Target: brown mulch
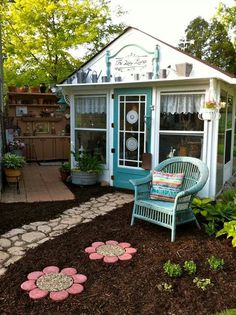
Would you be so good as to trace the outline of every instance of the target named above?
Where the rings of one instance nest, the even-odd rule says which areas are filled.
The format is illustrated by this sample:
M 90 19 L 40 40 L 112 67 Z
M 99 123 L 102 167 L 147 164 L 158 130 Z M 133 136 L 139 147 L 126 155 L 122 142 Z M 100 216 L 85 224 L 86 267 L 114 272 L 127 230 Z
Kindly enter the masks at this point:
M 23 258 L 9 267 L 5 275 L 1 277 L 0 286 L 0 315 L 44 315 L 48 314 L 53 315 L 61 314 L 70 315 L 180 315 L 210 315 L 227 308 L 236 308 L 236 251 L 227 240 L 210 238 L 202 231 L 198 231 L 195 225 L 188 224 L 178 228 L 176 242 L 170 243 L 170 231 L 161 227 L 141 221 L 137 221 L 134 226 L 130 226 L 132 202 L 103 216 L 96 217 L 93 221 L 78 225 L 66 233 L 35 248 L 29 250 Z M 31 300 L 26 292 L 20 288 L 21 283 L 25 281 L 28 273 L 37 270 L 41 270 L 48 265 L 56 265 L 61 269 L 67 267 L 75 267 L 79 273 L 87 275 L 88 279 L 84 284 L 85 289 L 83 293 L 76 295 L 70 295 L 64 302 L 53 302 L 47 297 L 41 300 L 35 301 Z M 137 248 L 137 252 L 130 261 L 110 265 L 99 261 L 91 261 L 84 252 L 84 248 L 90 246 L 93 241 L 105 241 L 113 239 L 122 242 L 129 242 L 133 247 Z M 58 215 L 64 206 L 59 203 L 39 203 L 35 204 L 25 204 L 14 211 L 9 208 L 12 220 L 18 223 L 20 227 L 25 219 L 18 219 L 27 214 L 27 221 L 46 220 L 50 218 L 49 211 L 52 216 Z M 184 274 L 181 278 L 173 279 L 166 276 L 163 271 L 163 264 L 168 260 L 183 265 L 184 261 L 193 259 L 198 267 L 196 276 L 200 278 L 210 278 L 214 285 L 205 291 L 197 288 L 192 282 L 194 277 Z M 210 271 L 207 262 L 207 258 L 212 255 L 225 259 L 224 269 L 217 272 Z M 99 186 L 94 186 L 86 189 L 76 188 L 79 195 L 83 195 L 83 200 L 102 193 Z M 173 292 L 160 291 L 157 284 L 165 282 L 173 285 Z M 1 218 L 0 225 L 7 226 L 12 226 L 5 214 Z M 109 191 L 116 191 L 112 188 L 103 188 L 103 192 Z M 4 212 L 4 205 L 0 204 L 0 211 Z M 71 207 L 71 202 L 67 202 L 67 208 Z M 27 206 L 27 211 L 23 208 Z

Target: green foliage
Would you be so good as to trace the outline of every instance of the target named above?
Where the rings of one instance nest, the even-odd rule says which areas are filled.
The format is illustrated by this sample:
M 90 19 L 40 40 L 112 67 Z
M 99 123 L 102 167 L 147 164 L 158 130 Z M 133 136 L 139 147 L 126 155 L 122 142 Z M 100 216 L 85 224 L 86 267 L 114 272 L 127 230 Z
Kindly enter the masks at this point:
M 199 215 L 201 215 L 206 222 L 207 223 L 203 223 L 204 228 L 206 233 L 211 236 L 211 235 L 215 235 L 223 226 L 224 222 L 227 222 L 233 219 L 236 219 L 236 206 L 235 202 L 231 201 L 227 202 L 214 202 L 210 199 L 202 199 L 194 198 L 192 207 L 194 214 Z
M 185 260 L 184 265 L 183 267 L 186 272 L 190 275 L 195 274 L 197 269 L 197 267 L 194 261 L 190 260 L 191 261 L 186 261 Z
M 218 313 L 218 312 L 214 315 L 236 315 L 236 309 L 227 309 L 228 310 L 226 310 Z
M 157 285 L 157 286 L 160 291 L 166 291 L 170 292 L 173 291 L 173 287 L 172 285 L 165 282 L 163 282 Z
M 227 190 L 222 193 L 218 196 L 217 200 L 225 203 L 227 202 L 234 201 L 232 202 L 236 203 L 235 201 L 236 195 L 236 187 L 233 188 L 228 190 Z M 236 156 L 236 151 L 235 154 Z
M 16 155 L 9 152 L 5 154 L 4 155 L 2 159 L 2 166 L 5 168 L 19 169 L 23 167 L 25 164 L 25 158 L 22 156 Z
M 179 48 L 184 51 L 190 53 L 194 56 L 208 62 L 213 65 L 217 66 L 223 70 L 236 74 L 236 66 L 235 61 L 236 51 L 231 41 L 230 33 L 227 32 L 227 30 L 221 22 L 215 18 L 209 23 L 202 18 L 198 17 L 192 20 L 185 31 L 185 38 L 181 39 L 179 44 Z
M 70 163 L 69 162 L 66 162 L 62 163 L 63 164 L 59 167 L 59 171 L 64 172 L 68 172 L 69 173 L 71 169 Z
M 211 279 L 209 278 L 205 278 L 205 279 L 203 278 L 201 279 L 197 277 L 195 277 L 193 281 L 194 285 L 195 283 L 197 287 L 204 291 L 205 291 L 209 288 L 207 287 L 214 285 L 211 283 Z
M 233 221 L 226 222 L 224 223 L 224 227 L 219 231 L 217 232 L 216 237 L 218 237 L 222 235 L 227 234 L 227 238 L 233 237 L 232 238 L 232 246 L 235 247 L 236 247 L 236 220 L 231 220 Z
M 180 265 L 179 264 L 171 263 L 171 262 L 169 259 L 163 266 L 164 272 L 170 277 L 180 277 L 182 274 L 182 269 Z
M 223 268 L 224 264 L 224 259 L 219 258 L 212 255 L 211 257 L 207 259 L 207 260 L 209 264 L 211 269 L 214 270 L 219 270 Z
M 102 173 L 103 169 L 101 163 L 101 162 L 96 156 L 92 156 L 92 155 L 88 153 L 84 153 L 80 154 L 76 152 L 72 152 L 72 153 L 74 156 L 76 163 L 76 169 L 79 171 L 93 173 L 99 174 Z
M 63 79 L 88 59 L 88 52 L 94 48 L 100 49 L 111 39 L 122 31 L 124 27 L 122 24 L 113 24 L 111 18 L 111 14 L 108 0 L 42 0 L 38 1 L 30 0 L 17 0 L 12 3 L 3 3 L 0 0 L 0 18 L 4 22 L 2 26 L 3 34 L 3 51 L 5 59 L 4 66 L 6 84 L 11 84 L 24 85 L 22 84 L 37 85 L 41 82 L 49 83 L 57 83 Z M 124 14 L 120 10 L 119 14 Z

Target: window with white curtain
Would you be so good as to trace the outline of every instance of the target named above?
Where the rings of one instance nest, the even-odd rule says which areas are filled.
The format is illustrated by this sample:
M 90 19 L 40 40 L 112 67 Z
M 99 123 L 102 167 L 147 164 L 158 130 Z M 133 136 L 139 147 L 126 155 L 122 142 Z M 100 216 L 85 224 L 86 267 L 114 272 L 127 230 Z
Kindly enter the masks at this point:
M 161 93 L 160 104 L 160 129 L 159 162 L 173 155 L 176 156 L 191 156 L 201 158 L 202 143 L 203 135 L 203 129 L 204 125 L 203 121 L 198 118 L 198 114 L 201 107 L 205 101 L 205 92 L 165 92 Z
M 106 147 L 107 139 L 107 100 L 106 95 L 85 95 L 81 96 L 75 96 L 75 142 L 76 147 L 75 149 L 81 152 L 85 151 L 93 155 L 96 155 L 100 159 L 103 164 L 106 164 L 107 158 L 107 151 Z

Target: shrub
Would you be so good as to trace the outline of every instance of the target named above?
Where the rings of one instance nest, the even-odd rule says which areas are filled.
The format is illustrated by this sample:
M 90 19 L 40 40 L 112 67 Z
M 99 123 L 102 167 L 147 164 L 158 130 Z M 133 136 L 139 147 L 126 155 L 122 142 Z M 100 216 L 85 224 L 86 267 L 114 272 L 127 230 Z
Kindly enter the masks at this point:
M 180 277 L 182 274 L 182 270 L 180 265 L 179 264 L 171 263 L 171 262 L 169 259 L 163 266 L 164 272 L 170 277 Z

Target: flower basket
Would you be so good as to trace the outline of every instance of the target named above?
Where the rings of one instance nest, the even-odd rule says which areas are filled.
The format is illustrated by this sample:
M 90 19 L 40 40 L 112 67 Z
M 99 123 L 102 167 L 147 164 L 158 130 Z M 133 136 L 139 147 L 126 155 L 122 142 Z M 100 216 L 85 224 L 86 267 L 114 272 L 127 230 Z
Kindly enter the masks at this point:
M 200 119 L 204 120 L 208 120 L 210 121 L 215 120 L 220 118 L 220 115 L 218 110 L 214 109 L 206 108 L 202 108 L 199 113 L 200 117 L 201 117 Z

